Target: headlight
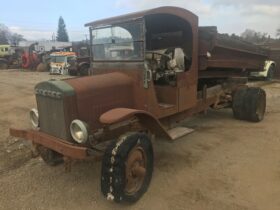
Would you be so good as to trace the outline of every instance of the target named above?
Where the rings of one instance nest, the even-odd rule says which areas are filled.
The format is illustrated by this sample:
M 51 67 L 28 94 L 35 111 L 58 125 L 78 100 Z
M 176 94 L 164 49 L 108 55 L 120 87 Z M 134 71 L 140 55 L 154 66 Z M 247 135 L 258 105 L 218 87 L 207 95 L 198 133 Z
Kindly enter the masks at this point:
M 70 131 L 73 138 L 76 142 L 81 144 L 86 142 L 88 139 L 88 128 L 87 124 L 79 120 L 73 120 L 70 126 Z
M 38 110 L 34 108 L 30 110 L 30 120 L 33 128 L 38 128 L 39 126 L 39 117 Z

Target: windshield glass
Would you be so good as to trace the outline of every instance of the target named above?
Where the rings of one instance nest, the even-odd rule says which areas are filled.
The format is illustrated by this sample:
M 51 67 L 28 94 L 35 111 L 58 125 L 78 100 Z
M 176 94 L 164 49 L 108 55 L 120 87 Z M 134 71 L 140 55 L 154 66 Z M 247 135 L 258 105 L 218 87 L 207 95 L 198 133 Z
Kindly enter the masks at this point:
M 67 62 L 71 62 L 76 61 L 76 57 L 74 56 L 70 56 L 72 57 L 67 57 Z
M 143 28 L 142 22 L 138 21 L 139 22 L 128 23 L 105 27 L 106 28 L 93 29 L 92 34 L 92 38 L 93 52 L 94 60 L 143 60 L 143 45 L 144 41 Z
M 61 63 L 65 62 L 65 57 L 63 56 L 51 56 L 51 62 L 57 63 Z

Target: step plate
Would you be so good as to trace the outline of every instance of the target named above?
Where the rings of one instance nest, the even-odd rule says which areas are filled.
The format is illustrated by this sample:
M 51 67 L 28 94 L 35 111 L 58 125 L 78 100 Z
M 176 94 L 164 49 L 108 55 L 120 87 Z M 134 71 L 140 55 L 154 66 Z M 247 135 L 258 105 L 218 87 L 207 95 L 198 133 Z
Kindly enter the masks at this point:
M 185 127 L 175 127 L 177 128 L 170 129 L 168 132 L 168 133 L 170 136 L 172 140 L 176 140 L 177 139 L 193 132 L 194 132 L 194 129 L 189 128 Z

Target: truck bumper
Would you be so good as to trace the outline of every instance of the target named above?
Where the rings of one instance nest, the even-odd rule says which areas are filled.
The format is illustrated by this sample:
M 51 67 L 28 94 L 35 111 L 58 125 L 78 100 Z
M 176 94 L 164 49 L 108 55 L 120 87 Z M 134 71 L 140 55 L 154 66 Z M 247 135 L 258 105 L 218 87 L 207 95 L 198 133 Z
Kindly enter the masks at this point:
M 65 156 L 66 157 L 73 159 L 79 159 L 81 160 L 86 159 L 89 157 L 89 153 L 88 148 L 80 146 L 75 145 L 69 142 L 67 142 L 63 140 L 49 135 L 45 133 L 39 131 L 29 130 L 22 130 L 10 128 L 10 135 L 12 136 L 21 138 L 32 141 L 35 144 L 44 146 L 61 154 Z

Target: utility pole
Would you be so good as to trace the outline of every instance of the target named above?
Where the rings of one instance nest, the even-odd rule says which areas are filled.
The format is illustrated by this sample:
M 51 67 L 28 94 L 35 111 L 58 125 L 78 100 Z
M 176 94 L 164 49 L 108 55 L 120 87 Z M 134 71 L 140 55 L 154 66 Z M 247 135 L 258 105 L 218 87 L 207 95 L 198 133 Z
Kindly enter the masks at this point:
M 88 43 L 88 34 L 84 34 L 86 38 L 86 43 Z
M 55 41 L 56 40 L 55 35 L 55 33 L 53 33 L 52 36 L 52 41 Z

